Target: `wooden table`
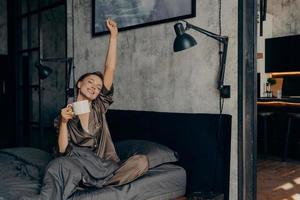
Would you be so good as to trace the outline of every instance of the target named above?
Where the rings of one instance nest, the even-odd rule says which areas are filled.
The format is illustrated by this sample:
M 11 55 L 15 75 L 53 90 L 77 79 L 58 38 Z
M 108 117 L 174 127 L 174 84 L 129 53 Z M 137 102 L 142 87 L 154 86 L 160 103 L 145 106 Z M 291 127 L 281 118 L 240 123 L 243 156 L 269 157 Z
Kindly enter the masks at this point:
M 259 98 L 257 101 L 257 105 L 258 111 L 276 112 L 280 112 L 284 113 L 293 112 L 299 113 L 300 111 L 300 98 L 283 98 L 279 99 L 275 98 Z
M 286 98 L 281 99 L 271 98 L 262 98 L 257 100 L 257 112 L 270 112 L 274 113 L 271 119 L 268 123 L 268 143 L 269 153 L 274 156 L 281 156 L 283 149 L 283 142 L 285 139 L 285 135 L 287 130 L 288 122 L 288 113 L 300 113 L 300 99 L 296 98 L 290 98 L 292 99 Z M 300 141 L 298 137 L 292 141 L 294 146 Z M 294 124 L 294 128 L 299 129 L 300 125 Z M 262 123 L 261 119 L 258 118 L 258 124 Z M 259 129 L 258 127 L 258 132 L 262 129 L 261 125 Z M 300 157 L 293 152 L 295 157 Z M 260 132 L 261 136 L 262 132 Z
M 291 107 L 300 108 L 300 103 L 291 102 L 283 101 L 257 101 L 257 105 L 260 106 L 265 106 L 280 107 Z

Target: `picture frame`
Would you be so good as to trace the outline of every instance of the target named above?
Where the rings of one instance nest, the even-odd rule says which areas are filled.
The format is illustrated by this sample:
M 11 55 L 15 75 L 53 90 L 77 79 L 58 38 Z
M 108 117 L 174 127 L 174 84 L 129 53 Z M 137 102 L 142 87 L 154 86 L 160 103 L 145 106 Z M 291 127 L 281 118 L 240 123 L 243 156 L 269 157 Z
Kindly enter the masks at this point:
M 109 18 L 113 19 L 118 25 L 118 30 L 122 31 L 148 26 L 163 23 L 184 19 L 191 18 L 196 16 L 196 0 L 125 0 L 109 0 L 111 1 L 103 0 L 92 0 L 92 37 L 103 35 L 109 33 L 106 27 L 105 22 L 106 19 Z

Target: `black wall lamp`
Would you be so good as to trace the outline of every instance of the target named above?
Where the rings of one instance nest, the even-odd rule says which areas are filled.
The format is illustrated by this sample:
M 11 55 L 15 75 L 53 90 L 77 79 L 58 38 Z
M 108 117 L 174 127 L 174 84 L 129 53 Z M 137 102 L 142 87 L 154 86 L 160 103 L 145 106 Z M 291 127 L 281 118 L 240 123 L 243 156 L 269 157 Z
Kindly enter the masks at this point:
M 74 70 L 73 59 L 72 57 L 69 57 L 65 58 L 54 58 L 40 59 L 39 63 L 36 63 L 35 66 L 38 70 L 39 80 L 39 112 L 40 132 L 40 144 L 42 149 L 44 146 L 44 129 L 43 116 L 42 118 L 43 112 L 43 108 L 42 103 L 44 98 L 43 91 L 44 90 L 43 85 L 43 80 L 47 79 L 51 74 L 54 71 L 49 67 L 42 63 L 48 62 L 65 63 L 67 64 L 65 82 L 65 104 L 67 104 L 69 97 L 74 97 L 74 85 L 75 87 Z M 70 81 L 71 73 L 73 70 L 73 88 L 69 88 L 70 84 Z
M 75 83 L 74 74 L 74 70 L 73 59 L 72 57 L 68 57 L 66 58 L 52 58 L 40 59 L 40 63 L 36 63 L 35 66 L 37 67 L 39 74 L 39 78 L 42 80 L 46 79 L 53 71 L 51 68 L 46 65 L 45 65 L 41 63 L 50 62 L 55 62 L 66 63 L 68 66 L 66 75 L 65 79 L 66 95 L 66 103 L 69 97 L 74 97 L 75 94 L 74 89 L 69 87 L 70 85 L 71 72 L 73 71 L 73 84 Z M 73 86 L 74 88 L 74 85 Z
M 53 70 L 49 67 L 40 63 L 36 63 L 35 66 L 38 68 L 39 78 L 43 80 L 47 78 L 52 72 Z
M 221 57 L 220 61 L 219 72 L 217 83 L 217 89 L 219 90 L 221 99 L 222 98 L 230 98 L 230 86 L 228 85 L 224 85 L 224 78 L 226 62 L 228 44 L 228 40 L 229 40 L 227 36 L 221 36 L 203 29 L 199 27 L 193 25 L 183 20 L 186 24 L 186 25 L 185 29 L 182 23 L 176 23 L 174 26 L 175 31 L 177 36 L 176 37 L 174 42 L 173 47 L 174 52 L 176 52 L 187 49 L 196 45 L 197 43 L 195 39 L 190 35 L 186 33 L 187 30 L 192 29 L 216 40 L 222 44 L 222 51 L 219 52 Z

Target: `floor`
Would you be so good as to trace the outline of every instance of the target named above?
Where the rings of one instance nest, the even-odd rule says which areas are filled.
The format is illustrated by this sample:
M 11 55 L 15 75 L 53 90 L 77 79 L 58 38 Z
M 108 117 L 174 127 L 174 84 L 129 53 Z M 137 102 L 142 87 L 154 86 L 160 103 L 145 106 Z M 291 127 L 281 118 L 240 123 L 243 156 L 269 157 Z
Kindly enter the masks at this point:
M 300 200 L 300 161 L 295 161 L 283 162 L 271 160 L 259 160 L 257 164 L 257 200 Z

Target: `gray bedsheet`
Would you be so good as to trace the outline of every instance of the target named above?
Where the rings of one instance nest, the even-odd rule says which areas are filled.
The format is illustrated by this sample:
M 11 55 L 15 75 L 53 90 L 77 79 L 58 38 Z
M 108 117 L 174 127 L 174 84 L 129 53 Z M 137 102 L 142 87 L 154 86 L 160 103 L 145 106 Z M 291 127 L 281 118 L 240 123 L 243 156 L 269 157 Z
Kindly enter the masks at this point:
M 82 191 L 78 191 L 69 199 L 81 200 L 90 199 L 88 200 L 99 199 L 105 199 L 116 200 L 120 199 L 155 200 L 163 200 L 172 199 L 179 196 L 182 196 L 185 192 L 186 175 L 184 169 L 178 166 L 168 164 L 164 164 L 149 171 L 144 176 L 129 184 L 118 187 L 107 187 L 100 189 L 91 189 Z M 31 148 L 14 148 L 10 149 L 4 149 L 0 150 L 0 200 L 6 200 L 17 199 L 21 196 L 35 194 L 39 191 L 44 170 L 51 158 L 49 154 L 40 150 Z
M 13 148 L 9 149 L 1 149 L 0 152 L 0 200 L 13 200 L 17 199 L 20 195 L 28 195 L 37 193 L 41 185 L 40 182 L 44 173 L 44 170 L 51 158 L 49 154 L 43 151 L 37 149 L 31 148 Z
M 145 200 L 167 200 L 176 198 L 185 194 L 186 182 L 186 175 L 185 170 L 181 167 L 171 164 L 164 164 L 159 166 L 148 171 L 144 176 L 129 184 L 123 186 L 117 187 L 109 187 L 103 188 L 99 190 L 87 191 L 82 191 L 78 192 L 74 195 L 72 199 L 77 200 L 97 200 L 101 199 L 105 200 L 107 199 L 112 200 L 116 199 Z

